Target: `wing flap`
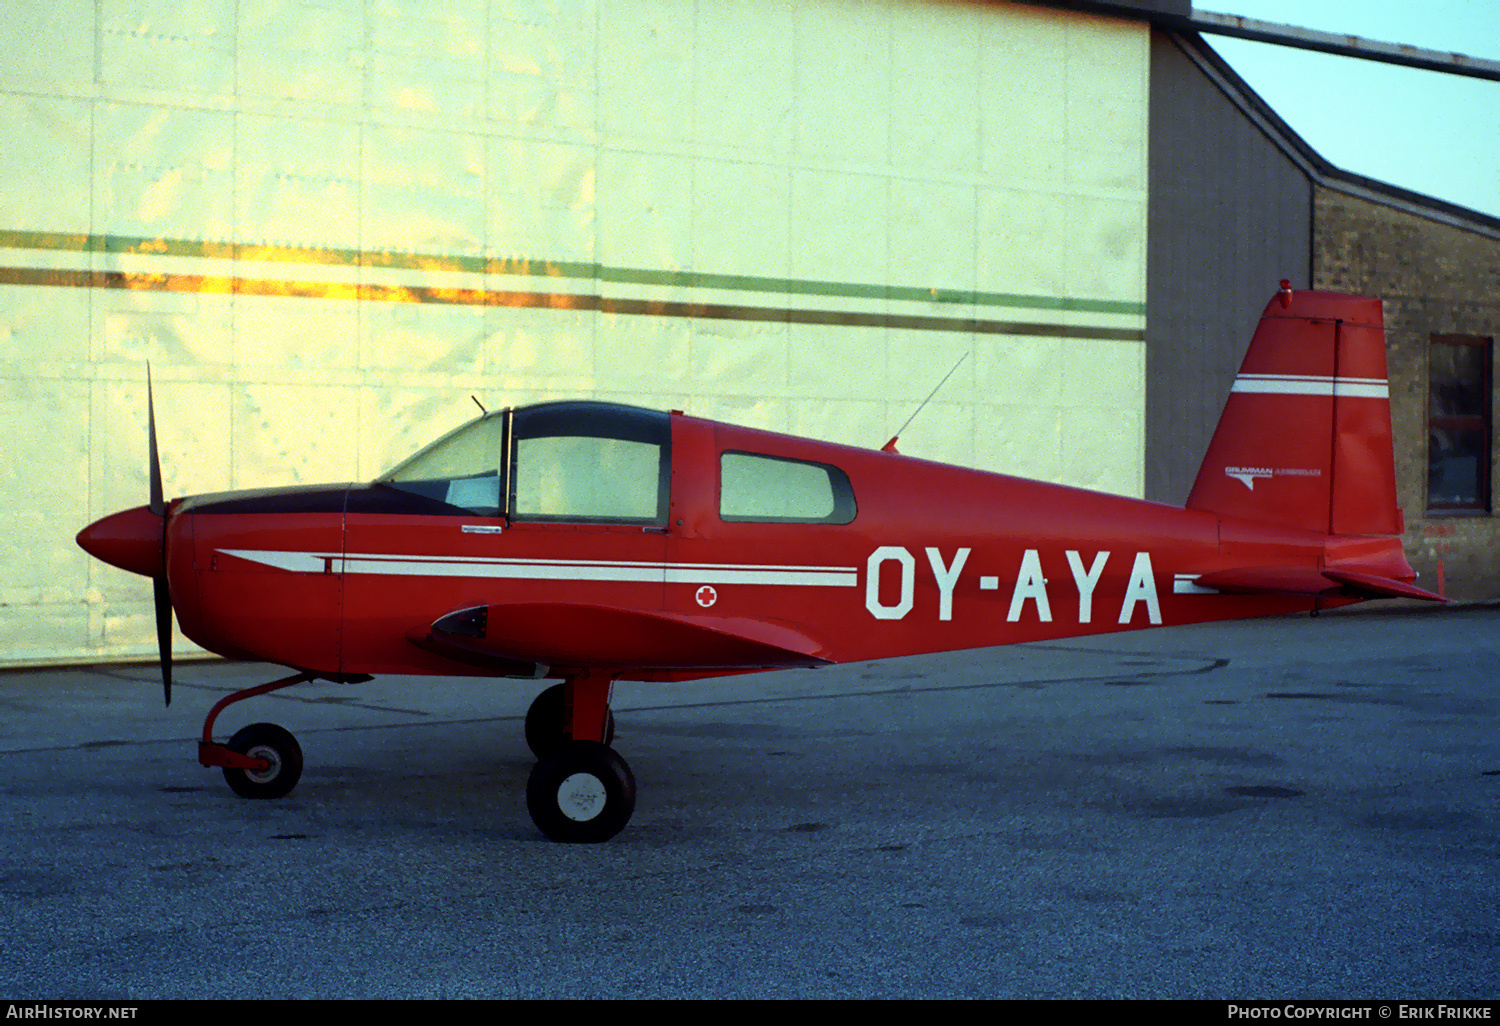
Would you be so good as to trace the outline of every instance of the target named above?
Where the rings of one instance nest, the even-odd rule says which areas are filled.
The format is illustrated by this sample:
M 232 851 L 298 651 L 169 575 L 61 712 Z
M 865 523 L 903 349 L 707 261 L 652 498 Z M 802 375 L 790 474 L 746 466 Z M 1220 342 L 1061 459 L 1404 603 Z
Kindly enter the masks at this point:
M 822 645 L 791 625 L 760 619 L 642 611 L 579 603 L 513 603 L 463 608 L 436 620 L 430 628 L 413 631 L 407 635 L 414 644 L 473 664 L 494 666 L 499 672 L 535 675 L 534 667 L 600 667 L 661 670 L 696 669 L 728 670 L 809 667 L 829 664 Z

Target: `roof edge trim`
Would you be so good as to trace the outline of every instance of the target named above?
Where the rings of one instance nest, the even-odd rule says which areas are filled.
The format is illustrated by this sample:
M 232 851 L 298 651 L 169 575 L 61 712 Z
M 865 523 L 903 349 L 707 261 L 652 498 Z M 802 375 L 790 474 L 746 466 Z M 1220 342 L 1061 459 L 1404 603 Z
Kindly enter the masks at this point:
M 1198 33 L 1164 30 L 1165 34 L 1257 128 L 1318 186 L 1383 205 L 1436 222 L 1500 241 L 1500 219 L 1466 207 L 1351 172 L 1338 167 L 1321 156 L 1256 93 Z

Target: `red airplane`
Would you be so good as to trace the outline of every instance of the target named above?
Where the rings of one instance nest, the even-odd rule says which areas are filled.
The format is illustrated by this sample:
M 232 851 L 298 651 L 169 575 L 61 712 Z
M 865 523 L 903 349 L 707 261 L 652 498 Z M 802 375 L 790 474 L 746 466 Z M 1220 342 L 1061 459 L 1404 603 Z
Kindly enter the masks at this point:
M 884 450 L 864 449 L 593 400 L 552 402 L 486 414 L 448 434 L 373 482 L 208 494 L 163 502 L 148 381 L 150 504 L 94 522 L 77 539 L 91 555 L 154 580 L 165 695 L 170 702 L 172 610 L 187 638 L 225 657 L 282 663 L 296 674 L 225 697 L 206 716 L 199 755 L 246 798 L 279 798 L 297 783 L 303 760 L 295 738 L 277 725 L 251 724 L 220 745 L 211 736 L 215 718 L 230 703 L 313 679 L 357 684 L 376 674 L 475 675 L 561 680 L 540 693 L 526 716 L 526 740 L 538 758 L 527 785 L 528 810 L 544 835 L 559 841 L 604 841 L 623 829 L 635 808 L 634 776 L 614 749 L 609 697 L 613 680 L 671 681 L 1334 607 L 1374 597 L 1441 598 L 1416 586 L 1398 534 L 1381 301 L 1284 287 L 1266 307 L 1185 509 L 930 462 Z

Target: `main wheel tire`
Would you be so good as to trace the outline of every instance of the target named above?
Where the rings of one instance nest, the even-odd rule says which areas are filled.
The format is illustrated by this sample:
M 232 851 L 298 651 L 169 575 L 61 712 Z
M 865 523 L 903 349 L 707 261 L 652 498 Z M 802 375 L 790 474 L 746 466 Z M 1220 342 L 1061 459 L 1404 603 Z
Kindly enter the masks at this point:
M 540 760 L 553 752 L 563 743 L 571 739 L 571 733 L 565 728 L 564 719 L 566 706 L 565 685 L 557 684 L 547 688 L 535 698 L 528 711 L 525 722 L 525 737 L 529 748 Z M 612 710 L 606 710 L 604 736 L 604 745 L 612 744 L 615 733 L 615 723 Z
M 299 744 L 290 732 L 274 724 L 258 723 L 244 727 L 229 740 L 226 747 L 237 753 L 266 760 L 269 764 L 265 770 L 259 771 L 225 767 L 224 776 L 230 787 L 242 797 L 256 799 L 281 798 L 292 790 L 300 778 L 303 768 L 303 754 Z
M 628 765 L 613 749 L 597 742 L 568 740 L 536 764 L 527 782 L 527 806 L 535 824 L 549 839 L 567 843 L 595 843 L 610 839 L 622 830 L 631 818 L 635 804 L 635 781 Z

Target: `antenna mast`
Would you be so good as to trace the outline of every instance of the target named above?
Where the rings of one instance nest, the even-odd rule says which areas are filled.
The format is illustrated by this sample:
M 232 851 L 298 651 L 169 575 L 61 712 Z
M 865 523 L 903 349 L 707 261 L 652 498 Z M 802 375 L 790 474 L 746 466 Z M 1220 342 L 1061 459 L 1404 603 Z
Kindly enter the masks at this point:
M 938 383 L 891 439 L 880 450 L 885 452 L 896 453 L 896 443 L 900 436 L 937 393 L 968 356 L 966 351 L 943 378 Z

